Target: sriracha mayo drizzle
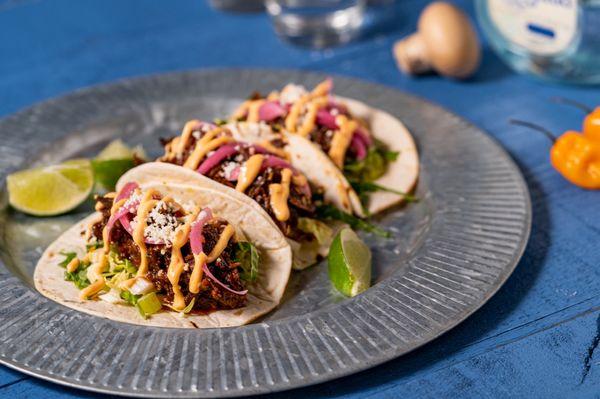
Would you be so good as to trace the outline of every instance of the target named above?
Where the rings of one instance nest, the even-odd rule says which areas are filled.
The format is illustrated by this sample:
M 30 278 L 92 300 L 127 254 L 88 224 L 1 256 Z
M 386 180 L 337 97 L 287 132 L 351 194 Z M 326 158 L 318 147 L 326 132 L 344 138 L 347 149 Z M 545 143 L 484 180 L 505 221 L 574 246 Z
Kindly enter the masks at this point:
M 287 203 L 290 190 L 290 183 L 293 172 L 288 168 L 284 168 L 281 174 L 281 183 L 269 184 L 270 204 L 276 217 L 280 221 L 287 221 L 290 216 L 289 208 Z

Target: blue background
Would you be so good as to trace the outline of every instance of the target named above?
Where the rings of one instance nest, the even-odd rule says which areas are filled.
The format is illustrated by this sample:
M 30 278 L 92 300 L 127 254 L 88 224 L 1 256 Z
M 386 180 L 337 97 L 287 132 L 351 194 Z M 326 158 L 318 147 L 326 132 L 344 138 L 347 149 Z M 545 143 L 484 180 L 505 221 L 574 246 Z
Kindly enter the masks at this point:
M 424 1 L 404 0 L 382 13 L 378 25 L 372 18 L 362 39 L 348 46 L 319 52 L 291 47 L 276 39 L 265 14 L 235 15 L 215 12 L 202 0 L 0 0 L 0 116 L 79 88 L 130 76 L 196 68 L 227 66 L 260 66 L 316 70 L 358 77 L 413 93 L 438 103 L 478 125 L 498 140 L 517 161 L 528 183 L 533 203 L 533 230 L 525 255 L 509 281 L 486 305 L 458 327 L 417 351 L 368 371 L 333 382 L 285 393 L 280 397 L 436 397 L 600 397 L 600 350 L 593 352 L 600 336 L 600 193 L 585 191 L 569 184 L 549 166 L 548 157 L 549 143 L 543 136 L 508 124 L 509 117 L 536 122 L 558 133 L 581 127 L 582 115 L 579 111 L 549 102 L 553 96 L 569 97 L 591 105 L 598 105 L 600 91 L 596 88 L 558 86 L 515 75 L 484 45 L 483 65 L 474 79 L 463 83 L 446 80 L 433 75 L 413 79 L 399 74 L 390 52 L 394 41 L 412 31 Z M 0 366 L 0 397 L 62 398 L 97 395 L 53 385 Z M 471 1 L 457 1 L 474 16 Z

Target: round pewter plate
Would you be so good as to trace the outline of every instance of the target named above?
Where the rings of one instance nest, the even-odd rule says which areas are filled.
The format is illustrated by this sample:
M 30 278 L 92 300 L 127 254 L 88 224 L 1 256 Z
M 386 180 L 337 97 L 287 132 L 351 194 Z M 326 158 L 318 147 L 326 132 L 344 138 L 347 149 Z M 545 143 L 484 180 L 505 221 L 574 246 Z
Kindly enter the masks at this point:
M 44 248 L 69 226 L 92 210 L 89 203 L 68 215 L 51 218 L 31 218 L 8 208 L 4 185 L 0 205 L 0 362 L 23 372 L 58 383 L 94 391 L 136 396 L 205 397 L 234 396 L 277 391 L 318 383 L 363 370 L 413 350 L 454 327 L 486 302 L 508 278 L 522 254 L 530 231 L 531 213 L 528 191 L 515 164 L 497 144 L 477 128 L 437 106 L 390 88 L 341 77 L 334 77 L 336 94 L 357 99 L 399 117 L 413 134 L 421 156 L 421 172 L 416 194 L 421 201 L 386 213 L 376 221 L 394 233 L 392 240 L 363 235 L 373 251 L 373 288 L 351 300 L 334 293 L 328 281 L 325 262 L 292 276 L 281 307 L 253 324 L 236 328 L 189 330 L 138 326 L 82 314 L 43 297 L 32 288 L 33 267 Z M 92 156 L 113 138 L 121 137 L 130 144 L 142 143 L 152 157 L 160 153 L 158 138 L 176 135 L 187 118 L 210 119 L 226 114 L 253 90 L 266 93 L 291 81 L 311 86 L 324 79 L 325 75 L 293 71 L 253 70 L 206 70 L 133 79 L 87 89 L 34 106 L 0 121 L 0 178 L 17 169 L 52 163 L 78 156 Z

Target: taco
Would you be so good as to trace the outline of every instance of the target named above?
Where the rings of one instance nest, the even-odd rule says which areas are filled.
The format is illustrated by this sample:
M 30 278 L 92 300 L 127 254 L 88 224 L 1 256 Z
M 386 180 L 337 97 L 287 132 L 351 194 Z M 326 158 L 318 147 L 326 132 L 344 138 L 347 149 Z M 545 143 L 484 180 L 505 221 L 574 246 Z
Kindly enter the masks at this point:
M 181 184 L 166 185 L 158 181 L 135 182 L 121 179 L 117 187 L 118 192 L 96 197 L 96 212 L 69 229 L 48 247 L 37 264 L 34 274 L 35 287 L 44 295 L 64 305 L 94 315 L 131 323 L 156 326 L 201 328 L 235 326 L 245 324 L 275 308 L 281 300 L 291 269 L 291 250 L 284 237 L 268 218 L 248 204 L 221 191 Z
M 287 238 L 294 251 L 294 268 L 301 269 L 317 262 L 320 256 L 326 256 L 334 233 L 333 229 L 325 223 L 319 212 L 325 206 L 337 207 L 343 212 L 351 212 L 351 204 L 348 195 L 324 196 L 324 188 L 311 181 L 291 163 L 290 156 L 283 148 L 286 144 L 278 137 L 269 137 L 251 142 L 239 140 L 228 127 L 195 120 L 186 123 L 180 136 L 164 140 L 165 154 L 157 160 L 163 165 L 151 164 L 141 165 L 124 175 L 129 179 L 155 180 L 159 179 L 180 184 L 191 184 L 225 192 L 241 200 L 254 202 L 258 212 L 266 213 Z
M 310 91 L 299 85 L 289 84 L 279 92 L 275 91 L 264 97 L 257 93 L 237 108 L 230 118 L 232 122 L 246 122 L 253 124 L 268 125 L 275 134 L 279 132 L 288 137 L 289 145 L 286 150 L 292 154 L 293 165 L 304 173 L 317 175 L 316 181 L 327 180 L 325 175 L 334 176 L 332 169 L 336 168 L 355 190 L 368 214 L 377 213 L 406 199 L 416 183 L 419 171 L 419 160 L 414 140 L 406 128 L 398 119 L 383 111 L 368 106 L 358 101 L 331 95 L 333 83 L 329 78 Z M 328 157 L 331 162 L 322 161 L 314 162 L 316 157 L 306 141 L 310 141 Z M 350 193 L 354 214 L 363 215 L 355 200 L 354 194 Z M 248 125 L 241 124 L 241 132 L 246 136 Z

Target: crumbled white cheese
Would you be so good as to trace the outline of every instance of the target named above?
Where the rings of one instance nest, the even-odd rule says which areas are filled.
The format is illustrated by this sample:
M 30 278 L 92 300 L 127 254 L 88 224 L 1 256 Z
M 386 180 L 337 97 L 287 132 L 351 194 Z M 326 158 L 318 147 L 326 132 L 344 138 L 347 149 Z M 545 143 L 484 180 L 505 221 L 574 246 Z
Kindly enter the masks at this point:
M 192 132 L 192 136 L 197 140 L 199 140 L 201 137 L 201 132 L 197 130 Z
M 233 162 L 228 162 L 223 166 L 223 170 L 224 176 L 226 179 L 231 180 L 231 175 L 233 171 L 238 165 L 237 163 Z
M 331 136 L 332 138 L 333 132 L 332 130 L 331 130 L 327 130 L 325 133 L 326 137 L 330 138 Z
M 135 216 L 130 223 L 131 228 L 134 230 L 137 228 L 138 220 L 137 216 Z
M 303 86 L 290 83 L 283 88 L 280 94 L 280 102 L 283 104 L 288 104 L 296 102 L 301 97 L 307 93 L 307 90 Z
M 213 127 L 211 124 L 206 124 L 206 123 L 202 125 L 200 129 L 203 133 L 206 133 L 210 131 Z
M 170 205 L 161 200 L 156 205 L 149 213 L 146 223 L 148 224 L 144 232 L 145 238 L 156 242 L 162 242 L 169 246 L 172 244 L 177 228 L 183 223 L 171 214 L 168 212 L 172 211 Z
M 130 213 L 135 213 L 137 209 L 134 205 L 138 205 L 142 198 L 142 197 L 138 190 L 135 190 L 129 198 L 124 204 L 123 206 L 126 210 L 127 208 Z
M 332 108 L 330 112 L 331 114 L 331 115 L 335 116 L 339 115 L 339 110 L 336 108 Z

